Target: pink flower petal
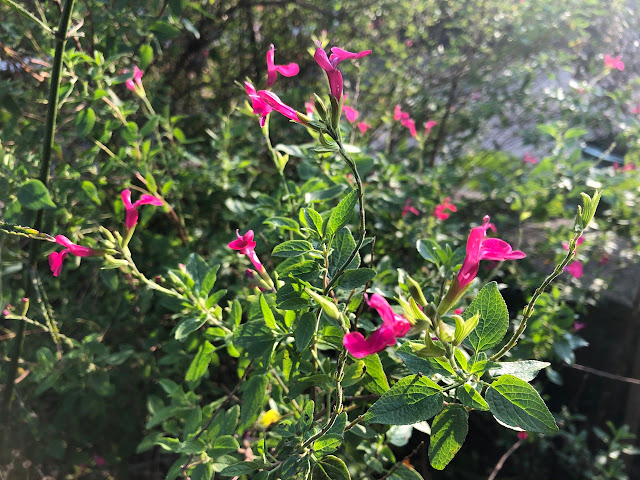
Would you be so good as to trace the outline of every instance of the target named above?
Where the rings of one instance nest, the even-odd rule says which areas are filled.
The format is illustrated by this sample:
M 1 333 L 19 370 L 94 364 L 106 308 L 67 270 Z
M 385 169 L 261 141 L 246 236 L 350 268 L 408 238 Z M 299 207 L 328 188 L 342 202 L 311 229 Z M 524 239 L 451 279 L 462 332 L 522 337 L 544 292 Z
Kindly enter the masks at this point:
M 343 110 L 348 121 L 352 123 L 358 118 L 359 114 L 360 113 L 353 108 L 347 105 L 343 106 Z

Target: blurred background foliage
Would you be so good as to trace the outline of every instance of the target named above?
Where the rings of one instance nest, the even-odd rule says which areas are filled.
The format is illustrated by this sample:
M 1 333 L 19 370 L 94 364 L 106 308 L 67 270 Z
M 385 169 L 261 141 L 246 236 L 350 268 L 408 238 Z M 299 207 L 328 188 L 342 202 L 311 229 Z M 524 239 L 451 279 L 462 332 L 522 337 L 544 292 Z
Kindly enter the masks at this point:
M 352 51 L 373 50 L 372 55 L 344 68 L 346 101 L 371 128 L 364 133 L 345 120 L 343 126 L 366 184 L 369 230 L 376 238 L 374 256 L 363 259 L 377 267 L 376 287 L 392 293 L 402 268 L 435 290 L 439 263 L 425 260 L 415 246 L 418 239 L 463 248 L 469 229 L 489 212 L 504 238 L 528 253 L 528 260 L 483 273 L 503 284 L 513 318 L 563 250 L 582 191 L 605 188 L 595 227 L 578 251 L 585 275 L 566 278 L 543 297 L 526 335 L 512 354 L 553 362 L 538 384 L 565 427 L 555 438 L 528 439 L 499 478 L 578 478 L 611 479 L 634 478 L 632 462 L 621 457 L 639 426 L 640 385 L 570 368 L 576 362 L 622 377 L 640 378 L 640 289 L 638 267 L 640 179 L 634 165 L 640 166 L 640 66 L 634 62 L 640 48 L 640 16 L 635 2 L 584 0 L 556 1 L 436 0 L 113 1 L 77 1 L 64 63 L 60 110 L 50 191 L 57 208 L 47 212 L 43 231 L 91 246 L 100 225 L 117 229 L 123 212 L 118 193 L 129 184 L 163 195 L 168 207 L 145 210 L 130 249 L 147 276 L 163 275 L 193 252 L 222 265 L 217 280 L 229 290 L 228 299 L 250 291 L 234 253 L 225 248 L 237 228 L 260 231 L 258 253 L 267 259 L 273 245 L 289 237 L 288 229 L 265 221 L 276 215 L 294 217 L 301 206 L 327 210 L 349 183 L 346 168 L 331 156 L 314 154 L 305 131 L 274 115 L 271 121 L 272 143 L 291 156 L 285 171 L 290 196 L 279 179 L 241 84 L 247 78 L 264 89 L 268 45 L 276 45 L 276 63 L 299 63 L 299 76 L 279 79 L 272 90 L 301 112 L 313 92 L 326 96 L 325 76 L 311 57 L 316 39 Z M 173 460 L 155 449 L 137 452 L 149 414 L 163 395 L 157 378 L 181 379 L 198 344 L 173 340 L 174 310 L 135 282 L 84 258 L 80 269 L 69 259 L 62 277 L 51 278 L 43 255 L 29 314 L 37 322 L 50 315 L 68 342 L 29 326 L 10 423 L 5 426 L 4 472 L 81 477 L 108 472 L 116 478 L 162 478 Z M 20 187 L 38 172 L 54 39 L 6 3 L 0 4 L 0 211 L 4 222 L 30 225 L 36 213 L 20 203 Z M 516 435 L 475 425 L 464 449 L 446 471 L 435 474 L 420 457 L 412 460 L 425 478 L 486 478 Z M 0 238 L 0 304 L 19 310 L 28 241 L 4 236 Z M 215 355 L 206 384 L 197 391 L 204 398 L 216 398 L 235 384 L 235 362 L 223 351 Z M 5 383 L 16 322 L 0 318 L 1 383 Z M 60 2 L 20 2 L 52 29 L 60 15 Z M 135 64 L 142 69 L 147 102 L 124 87 Z M 421 136 L 417 141 L 393 116 L 396 104 L 411 115 Z M 434 207 L 449 197 L 458 210 L 443 222 L 433 216 Z M 604 55 L 621 56 L 625 71 L 604 69 Z M 419 443 L 418 431 L 407 447 L 396 447 L 400 459 Z M 402 216 L 407 199 L 420 213 Z M 426 137 L 423 124 L 430 119 L 438 122 Z M 536 164 L 523 162 L 525 153 L 535 158 Z

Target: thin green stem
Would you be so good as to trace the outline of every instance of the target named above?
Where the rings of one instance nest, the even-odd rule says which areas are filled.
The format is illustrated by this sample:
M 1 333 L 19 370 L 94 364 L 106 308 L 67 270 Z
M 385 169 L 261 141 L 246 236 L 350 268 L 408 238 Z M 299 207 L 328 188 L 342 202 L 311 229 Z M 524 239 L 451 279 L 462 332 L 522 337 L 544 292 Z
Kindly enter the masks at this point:
M 280 162 L 279 158 L 278 153 L 273 146 L 270 139 L 269 130 L 269 117 L 267 117 L 265 125 L 261 129 L 268 149 L 271 154 L 274 164 L 279 174 L 284 187 L 287 198 L 288 205 L 291 213 L 293 213 L 293 206 L 291 194 L 285 175 L 280 166 Z
M 514 347 L 526 328 L 527 322 L 533 313 L 535 304 L 537 300 L 547 287 L 552 283 L 554 279 L 560 275 L 571 260 L 575 257 L 576 253 L 577 242 L 584 230 L 576 232 L 570 242 L 569 250 L 562 262 L 555 267 L 553 271 L 536 290 L 530 301 L 525 307 L 523 311 L 523 318 L 518 328 L 508 342 L 495 354 L 489 360 L 496 361 L 506 354 L 510 349 Z
M 45 136 L 43 146 L 42 159 L 40 167 L 40 181 L 46 186 L 48 186 L 50 165 L 56 127 L 60 82 L 64 50 L 67 39 L 67 34 L 73 8 L 74 0 L 66 0 L 62 12 L 56 37 L 56 45 L 51 74 L 48 104 L 48 109 L 45 127 Z M 15 341 L 15 348 L 8 371 L 7 380 L 7 385 L 4 391 L 2 406 L 0 413 L 0 424 L 5 425 L 5 432 L 8 436 L 7 420 L 15 382 L 19 357 L 21 356 L 25 333 L 26 323 L 20 322 Z M 32 242 L 30 246 L 29 261 L 29 270 L 35 270 L 39 251 L 40 242 Z M 44 210 L 38 210 L 35 222 L 33 226 L 35 230 L 41 230 L 44 217 Z M 25 274 L 24 287 L 26 297 L 31 287 L 29 274 Z M 13 6 L 17 4 L 7 2 L 7 0 L 2 0 Z M 46 27 L 47 32 L 52 30 Z
M 35 22 L 44 30 L 51 35 L 57 34 L 46 24 L 22 6 L 12 0 L 2 0 L 2 2 L 8 5 L 13 8 L 26 17 Z

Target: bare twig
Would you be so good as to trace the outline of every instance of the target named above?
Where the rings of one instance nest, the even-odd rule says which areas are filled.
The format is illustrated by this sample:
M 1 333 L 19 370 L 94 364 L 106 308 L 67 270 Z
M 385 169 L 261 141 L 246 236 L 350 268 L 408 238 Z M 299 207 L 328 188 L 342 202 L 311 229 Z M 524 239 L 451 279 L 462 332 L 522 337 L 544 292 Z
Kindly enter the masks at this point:
M 520 439 L 512 445 L 502 456 L 497 463 L 488 478 L 488 480 L 494 480 L 506 461 L 522 444 L 524 440 Z

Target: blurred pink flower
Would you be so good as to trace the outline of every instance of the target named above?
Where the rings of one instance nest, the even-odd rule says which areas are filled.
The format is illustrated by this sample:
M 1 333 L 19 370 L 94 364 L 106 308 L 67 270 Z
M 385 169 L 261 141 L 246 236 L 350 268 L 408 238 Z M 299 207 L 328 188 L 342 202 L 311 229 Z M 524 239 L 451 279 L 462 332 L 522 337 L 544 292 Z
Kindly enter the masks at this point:
M 577 332 L 583 329 L 586 325 L 585 323 L 577 321 L 576 320 L 573 324 L 573 331 L 576 332 Z
M 410 118 L 405 119 L 401 120 L 401 124 L 409 129 L 410 133 L 413 137 L 417 137 L 417 133 L 414 120 Z
M 517 435 L 518 439 L 523 440 L 527 440 L 529 437 L 528 433 L 525 431 L 519 431 Z
M 425 133 L 427 136 L 429 135 L 432 128 L 437 125 L 437 122 L 433 120 L 429 120 L 424 124 L 425 128 Z
M 299 72 L 299 67 L 296 63 L 292 63 L 285 65 L 276 65 L 274 62 L 274 56 L 275 48 L 272 43 L 266 55 L 267 63 L 267 88 L 269 88 L 275 81 L 277 77 L 277 73 L 279 73 L 286 77 L 291 77 L 297 75 Z
M 93 458 L 95 462 L 95 465 L 99 467 L 104 465 L 106 462 L 106 460 L 104 458 L 97 454 L 95 454 L 94 453 Z
M 359 114 L 359 112 L 353 108 L 347 105 L 343 106 L 343 110 L 348 121 L 352 123 L 358 118 Z
M 328 57 L 324 49 L 319 46 L 315 52 L 314 57 L 319 66 L 326 72 L 330 87 L 331 93 L 339 102 L 342 98 L 343 90 L 343 79 L 340 70 L 337 68 L 340 62 L 349 59 L 358 59 L 366 56 L 370 54 L 371 50 L 354 53 L 335 47 L 331 49 L 332 54 Z
M 161 206 L 165 203 L 160 198 L 147 194 L 143 194 L 135 203 L 131 204 L 131 193 L 130 189 L 126 189 L 121 192 L 121 197 L 126 210 L 125 223 L 127 229 L 131 229 L 137 224 L 138 218 L 138 207 L 146 204 L 158 206 Z
M 565 272 L 566 271 L 572 276 L 577 279 L 579 279 L 583 274 L 583 267 L 582 263 L 576 260 L 564 268 Z
M 310 100 L 310 101 L 305 102 L 305 107 L 307 115 L 312 115 L 315 109 L 314 100 Z
M 621 59 L 620 55 L 616 57 L 612 57 L 608 54 L 606 54 L 604 59 L 605 67 L 606 67 L 613 70 L 613 69 L 617 69 L 621 71 L 625 70 L 624 69 L 624 64 Z
M 5 308 L 2 313 L 5 317 L 11 314 L 10 310 L 12 307 L 12 305 L 10 304 L 6 304 Z
M 362 134 L 363 134 L 371 127 L 368 123 L 364 122 L 358 122 L 357 125 L 361 133 Z
M 375 308 L 382 318 L 384 324 L 366 339 L 360 332 L 351 332 L 345 335 L 343 339 L 343 343 L 347 351 L 356 358 L 362 358 L 382 351 L 385 347 L 395 345 L 397 337 L 404 336 L 410 329 L 411 323 L 402 316 L 395 314 L 388 303 L 385 298 L 377 294 L 373 294 L 370 298 L 365 295 L 366 300 L 370 307 Z
M 465 311 L 464 310 L 463 308 L 458 308 L 454 310 L 454 314 L 460 315 L 461 314 Z
M 88 247 L 84 247 L 73 243 L 65 236 L 59 235 L 55 237 L 55 242 L 66 247 L 65 249 L 60 252 L 52 252 L 48 257 L 49 262 L 52 273 L 56 278 L 61 272 L 63 263 L 68 254 L 70 253 L 76 256 L 83 257 L 87 257 L 97 255 L 97 252 Z
M 235 230 L 238 238 L 227 245 L 230 249 L 237 250 L 241 254 L 247 255 L 254 266 L 260 273 L 264 268 L 255 252 L 256 243 L 254 240 L 254 234 L 253 230 L 249 230 L 245 235 L 240 235 L 239 230 Z
M 640 103 L 638 103 L 633 107 L 632 108 L 632 113 L 635 114 L 640 114 Z
M 456 212 L 457 208 L 454 204 L 450 203 L 450 197 L 446 197 L 444 201 L 440 204 L 435 207 L 434 216 L 441 220 L 445 220 L 450 217 L 450 213 L 445 212 L 448 210 L 452 212 Z
M 524 163 L 527 164 L 525 163 L 537 164 L 538 162 L 537 158 L 533 156 L 528 153 L 525 153 L 523 160 Z
M 412 201 L 411 199 L 407 199 L 401 215 L 404 219 L 409 213 L 413 213 L 415 215 L 419 215 L 420 213 L 415 207 L 411 206 Z
M 140 87 L 142 86 L 141 78 L 142 78 L 144 72 L 139 69 L 137 65 L 134 65 L 134 73 L 133 78 L 126 80 L 125 83 L 126 88 L 132 91 L 135 91 L 135 87 L 136 85 Z M 124 70 L 124 73 L 128 73 L 128 70 Z
M 496 260 L 500 261 L 512 259 L 521 259 L 527 256 L 523 252 L 518 250 L 514 251 L 510 244 L 500 239 L 494 238 L 486 238 L 486 230 L 490 228 L 489 217 L 488 215 L 483 218 L 483 225 L 472 229 L 468 238 L 466 250 L 467 254 L 462 266 L 457 276 L 457 280 L 461 289 L 466 286 L 476 277 L 479 267 L 480 260 Z
M 266 90 L 262 90 L 257 92 L 258 97 L 272 109 L 270 110 L 275 110 L 291 120 L 292 120 L 298 123 L 304 123 L 300 118 L 298 112 L 289 106 L 284 103 L 277 95 L 272 92 Z
M 245 89 L 252 102 L 253 113 L 260 116 L 259 122 L 261 127 L 264 127 L 266 123 L 266 118 L 269 113 L 274 109 L 267 104 L 264 100 L 259 97 L 253 85 L 249 82 L 245 82 Z
M 599 263 L 600 266 L 606 265 L 610 260 L 610 254 L 605 252 L 600 258 L 598 263 Z

